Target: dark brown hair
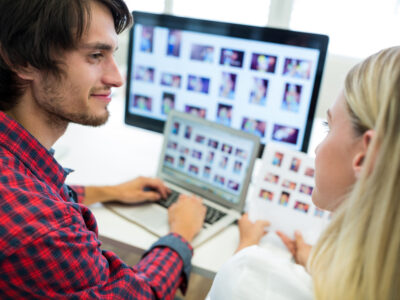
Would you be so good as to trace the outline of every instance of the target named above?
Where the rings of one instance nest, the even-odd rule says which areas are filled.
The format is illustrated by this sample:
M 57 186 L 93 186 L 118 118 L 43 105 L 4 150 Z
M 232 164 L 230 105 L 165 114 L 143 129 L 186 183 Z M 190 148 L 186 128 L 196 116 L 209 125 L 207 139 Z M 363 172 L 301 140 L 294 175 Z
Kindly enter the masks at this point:
M 25 90 L 24 81 L 19 78 L 15 70 L 29 66 L 45 71 L 58 77 L 63 73 L 59 63 L 56 58 L 66 51 L 75 49 L 81 38 L 90 24 L 91 9 L 90 5 L 91 1 L 95 1 L 104 5 L 109 9 L 114 19 L 115 29 L 118 34 L 131 25 L 132 21 L 132 16 L 123 0 L 1 0 L 0 5 L 0 110 L 8 110 L 14 107 Z

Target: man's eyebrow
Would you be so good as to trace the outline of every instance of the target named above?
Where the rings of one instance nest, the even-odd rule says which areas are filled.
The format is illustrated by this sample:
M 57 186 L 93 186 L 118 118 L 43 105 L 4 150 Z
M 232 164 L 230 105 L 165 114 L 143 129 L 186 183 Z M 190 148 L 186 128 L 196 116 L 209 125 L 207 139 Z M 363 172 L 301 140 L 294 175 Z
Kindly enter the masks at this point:
M 81 48 L 85 49 L 96 50 L 110 51 L 114 51 L 118 50 L 118 46 L 114 48 L 111 44 L 104 43 L 98 42 L 94 42 L 96 43 L 88 43 L 81 45 Z

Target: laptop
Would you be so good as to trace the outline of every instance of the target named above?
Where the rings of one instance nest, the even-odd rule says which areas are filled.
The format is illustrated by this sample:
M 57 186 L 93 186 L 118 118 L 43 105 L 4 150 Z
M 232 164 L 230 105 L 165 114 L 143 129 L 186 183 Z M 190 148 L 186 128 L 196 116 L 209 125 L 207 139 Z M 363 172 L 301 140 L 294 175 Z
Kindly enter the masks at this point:
M 169 197 L 158 202 L 147 203 L 140 205 L 130 205 L 115 203 L 110 203 L 106 205 L 109 209 L 128 220 L 137 224 L 159 237 L 168 234 L 169 230 L 167 208 L 176 201 L 180 194 L 194 194 L 202 197 L 207 208 L 206 218 L 202 229 L 194 239 L 191 244 L 195 247 L 207 240 L 235 221 L 240 217 L 244 207 L 248 188 L 255 160 L 258 154 L 260 143 L 259 137 L 255 135 L 203 119 L 197 116 L 172 110 L 169 114 L 164 130 L 164 141 L 161 151 L 157 174 L 173 192 Z

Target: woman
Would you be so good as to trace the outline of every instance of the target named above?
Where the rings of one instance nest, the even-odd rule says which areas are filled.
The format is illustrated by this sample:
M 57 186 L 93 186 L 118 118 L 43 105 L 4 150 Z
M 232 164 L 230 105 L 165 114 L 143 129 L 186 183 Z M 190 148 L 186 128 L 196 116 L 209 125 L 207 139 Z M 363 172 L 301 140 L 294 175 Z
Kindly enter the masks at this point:
M 322 235 L 308 258 L 310 248 L 303 241 L 299 233 L 293 242 L 284 235 L 280 235 L 298 263 L 306 265 L 312 279 L 312 286 L 307 277 L 287 262 L 275 263 L 281 258 L 265 259 L 262 255 L 268 256 L 268 252 L 258 253 L 260 249 L 254 246 L 239 252 L 218 273 L 210 293 L 210 299 L 318 299 L 331 300 L 362 299 L 399 299 L 400 293 L 400 46 L 380 51 L 354 67 L 346 77 L 344 89 L 328 112 L 329 133 L 325 139 L 316 149 L 316 184 L 313 194 L 313 202 L 320 208 L 334 211 L 334 216 L 331 223 Z M 258 243 L 263 234 L 264 226 L 261 222 L 251 223 L 245 214 L 239 225 L 241 233 L 239 250 Z M 258 270 L 263 270 L 267 275 L 257 273 L 245 268 L 244 262 L 255 265 Z M 253 284 L 244 287 L 244 277 Z M 291 276 L 285 283 L 283 274 Z M 242 270 L 250 271 L 244 276 Z M 277 276 L 280 280 L 272 284 Z

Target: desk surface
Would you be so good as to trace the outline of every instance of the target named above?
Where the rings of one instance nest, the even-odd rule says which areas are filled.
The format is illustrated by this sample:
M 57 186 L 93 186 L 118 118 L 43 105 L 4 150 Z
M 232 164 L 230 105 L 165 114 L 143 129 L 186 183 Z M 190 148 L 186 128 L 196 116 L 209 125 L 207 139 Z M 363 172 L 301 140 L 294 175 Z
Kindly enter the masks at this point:
M 151 132 L 130 126 L 124 125 L 124 104 L 122 99 L 117 97 L 109 106 L 111 117 L 105 126 L 94 128 L 71 124 L 66 133 L 54 146 L 56 159 L 65 167 L 77 170 L 68 176 L 67 182 L 71 184 L 94 185 L 105 185 L 116 184 L 140 176 L 155 176 L 163 138 L 161 134 Z M 118 216 L 100 204 L 96 204 L 91 207 L 98 223 L 100 239 L 114 244 L 119 247 L 141 254 L 158 238 L 140 227 Z M 195 249 L 193 260 L 193 271 L 201 275 L 212 278 L 225 261 L 233 254 L 238 244 L 239 236 L 237 226 L 231 225 L 211 239 Z M 317 128 L 317 138 L 312 137 L 310 149 L 314 149 L 316 144 L 321 138 L 323 133 Z M 254 170 L 257 174 L 257 161 Z

